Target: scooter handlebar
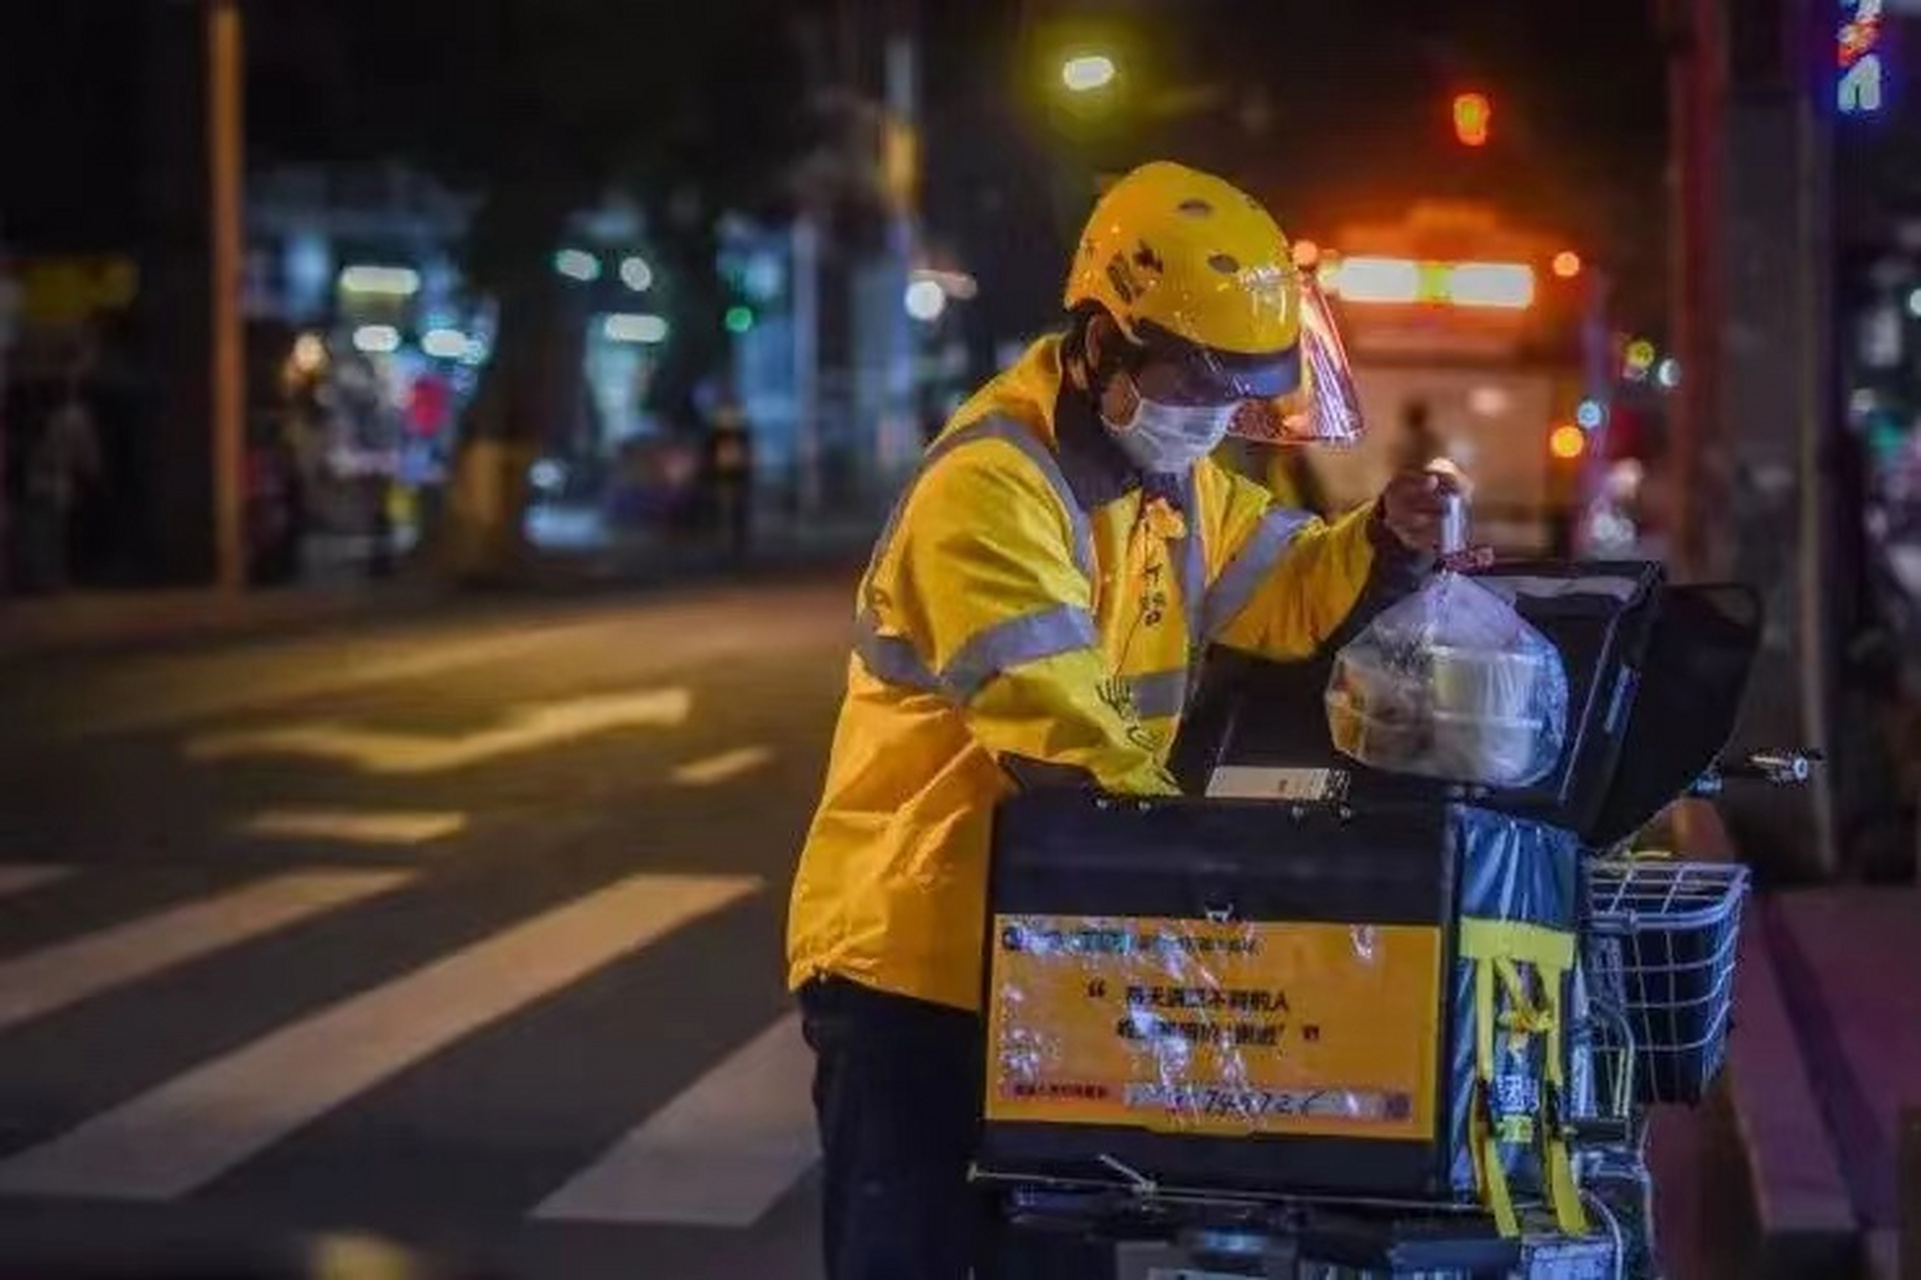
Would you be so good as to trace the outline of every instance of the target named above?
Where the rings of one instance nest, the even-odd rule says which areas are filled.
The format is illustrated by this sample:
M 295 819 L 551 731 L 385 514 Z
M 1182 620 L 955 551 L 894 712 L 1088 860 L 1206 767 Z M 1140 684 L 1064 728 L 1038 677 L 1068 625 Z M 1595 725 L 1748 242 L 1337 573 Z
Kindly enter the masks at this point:
M 1718 795 L 1727 781 L 1755 781 L 1778 786 L 1802 785 L 1811 778 L 1814 764 L 1822 760 L 1822 753 L 1810 750 L 1762 750 L 1729 760 L 1719 761 L 1690 788 L 1690 794 L 1699 797 Z

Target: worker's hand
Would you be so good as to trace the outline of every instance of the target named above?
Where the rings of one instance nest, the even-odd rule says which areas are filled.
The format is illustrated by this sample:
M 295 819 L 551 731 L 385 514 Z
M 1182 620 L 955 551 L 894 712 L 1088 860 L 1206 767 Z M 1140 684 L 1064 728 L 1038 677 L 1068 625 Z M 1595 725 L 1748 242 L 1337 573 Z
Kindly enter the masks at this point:
M 1409 550 L 1432 553 L 1439 551 L 1447 499 L 1450 494 L 1466 495 L 1468 486 L 1464 476 L 1450 464 L 1436 464 L 1425 470 L 1401 473 L 1390 482 L 1381 495 L 1379 509 L 1386 528 Z

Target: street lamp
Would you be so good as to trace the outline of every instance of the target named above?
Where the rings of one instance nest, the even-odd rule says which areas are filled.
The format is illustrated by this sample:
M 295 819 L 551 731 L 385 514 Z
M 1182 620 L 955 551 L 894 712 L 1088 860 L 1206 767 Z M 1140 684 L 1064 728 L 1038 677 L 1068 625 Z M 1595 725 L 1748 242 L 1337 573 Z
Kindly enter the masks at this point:
M 1069 58 L 1063 62 L 1061 69 L 1061 80 L 1069 91 L 1077 93 L 1091 92 L 1107 87 L 1117 78 L 1117 68 L 1112 58 L 1103 54 L 1089 54 Z

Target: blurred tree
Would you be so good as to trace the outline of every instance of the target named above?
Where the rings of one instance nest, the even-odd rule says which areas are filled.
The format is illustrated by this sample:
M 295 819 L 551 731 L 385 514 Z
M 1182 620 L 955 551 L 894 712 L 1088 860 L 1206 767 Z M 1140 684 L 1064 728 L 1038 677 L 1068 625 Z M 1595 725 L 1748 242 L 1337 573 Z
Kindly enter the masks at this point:
M 293 159 L 408 159 L 481 200 L 465 252 L 470 277 L 500 305 L 500 332 L 466 429 L 446 549 L 462 576 L 492 576 L 517 559 L 527 466 L 549 432 L 570 420 L 581 399 L 583 313 L 579 290 L 553 269 L 570 217 L 612 194 L 625 195 L 645 211 L 649 239 L 662 261 L 658 305 L 672 324 L 656 395 L 669 414 L 684 410 L 697 379 L 725 358 L 725 294 L 714 274 L 719 215 L 781 200 L 787 168 L 804 145 L 806 81 L 793 43 L 795 6 L 776 0 L 709 0 L 681 9 L 593 0 L 340 0 L 320 6 L 296 0 L 255 0 L 253 90 L 261 148 Z

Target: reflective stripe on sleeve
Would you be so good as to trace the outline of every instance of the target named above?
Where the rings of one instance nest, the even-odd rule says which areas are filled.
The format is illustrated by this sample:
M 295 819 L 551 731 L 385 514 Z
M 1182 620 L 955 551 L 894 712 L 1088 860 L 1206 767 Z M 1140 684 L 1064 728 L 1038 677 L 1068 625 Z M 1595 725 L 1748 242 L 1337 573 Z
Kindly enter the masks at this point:
M 1261 585 L 1279 564 L 1292 540 L 1314 518 L 1307 513 L 1276 507 L 1266 513 L 1207 593 L 1203 609 L 1203 632 L 1210 639 L 1219 636 L 1246 608 Z
M 1063 606 L 1003 622 L 970 639 L 944 673 L 934 674 L 908 638 L 883 633 L 871 602 L 857 617 L 856 653 L 870 672 L 884 682 L 965 701 L 998 672 L 1011 666 L 1097 643 L 1092 619 L 1082 610 Z M 985 439 L 1001 439 L 1016 448 L 1034 464 L 1056 496 L 1069 524 L 1075 564 L 1091 584 L 1097 572 L 1091 522 L 1076 500 L 1052 450 L 1029 429 L 1007 418 L 989 417 L 966 425 L 937 441 L 925 453 L 918 472 L 898 498 L 871 553 L 866 577 L 869 584 L 897 532 L 916 484 L 938 460 L 961 446 Z
M 869 672 L 882 682 L 929 693 L 943 693 L 941 684 L 919 655 L 910 641 L 903 637 L 883 634 L 879 630 L 878 621 L 871 611 L 863 611 L 858 620 L 854 649 Z
M 1093 619 L 1085 610 L 1071 606 L 1059 606 L 1003 621 L 971 637 L 941 673 L 941 682 L 959 702 L 967 702 L 993 677 L 1013 667 L 1080 649 L 1091 648 L 1098 642 Z
M 1097 637 L 1093 621 L 1086 611 L 1070 606 L 1059 606 L 1004 621 L 981 632 L 967 642 L 943 671 L 935 675 L 906 637 L 882 634 L 873 613 L 864 613 L 859 620 L 855 648 L 863 663 L 878 680 L 918 691 L 938 694 L 961 706 L 968 702 L 996 675 L 1023 664 L 1096 645 Z

